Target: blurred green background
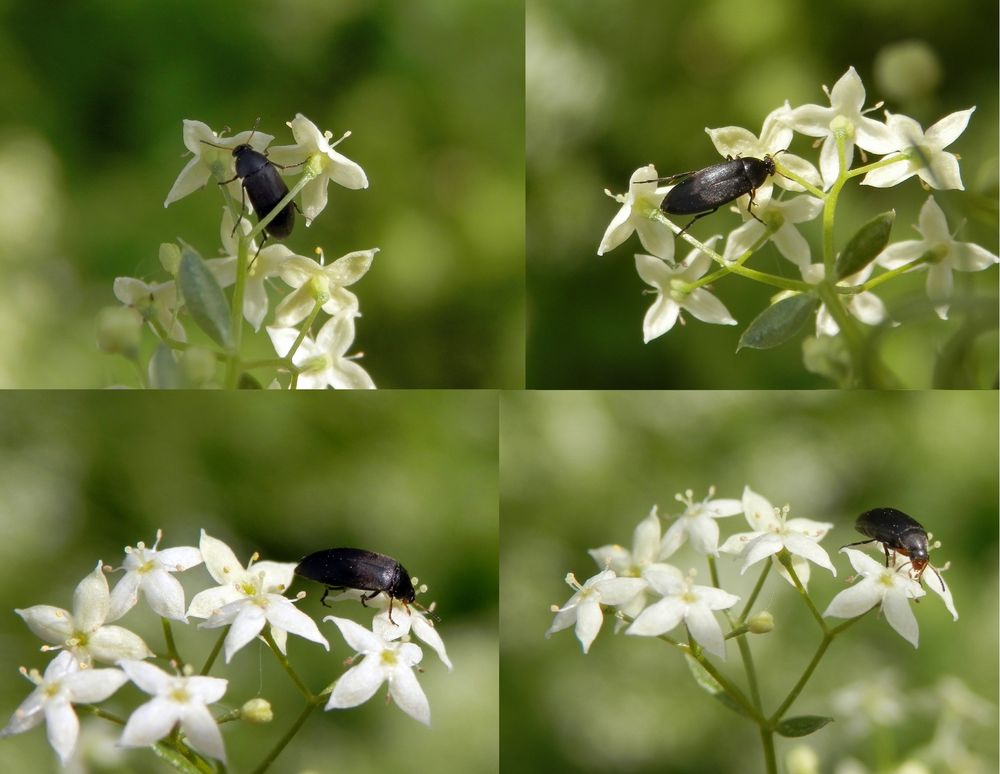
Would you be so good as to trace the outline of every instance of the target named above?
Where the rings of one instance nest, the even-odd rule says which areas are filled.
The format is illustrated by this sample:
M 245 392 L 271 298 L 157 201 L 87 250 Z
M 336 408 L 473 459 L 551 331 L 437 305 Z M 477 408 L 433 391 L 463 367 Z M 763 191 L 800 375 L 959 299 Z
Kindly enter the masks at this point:
M 361 707 L 344 712 L 315 712 L 272 769 L 281 772 L 406 770 L 417 760 L 429 770 L 448 772 L 497 771 L 498 726 L 497 565 L 497 398 L 494 392 L 416 392 L 300 396 L 289 402 L 262 395 L 148 395 L 137 393 L 61 393 L 58 402 L 40 393 L 0 393 L 0 584 L 3 613 L 0 629 L 0 704 L 3 724 L 33 687 L 16 673 L 19 666 L 43 668 L 51 658 L 13 610 L 41 603 L 71 608 L 73 589 L 100 559 L 120 567 L 124 546 L 153 541 L 157 527 L 165 531 L 162 547 L 198 544 L 200 528 L 228 543 L 244 563 L 257 551 L 264 560 L 295 561 L 311 551 L 338 546 L 357 546 L 389 554 L 430 587 L 424 602 L 437 600 L 438 628 L 455 668 L 452 673 L 425 647 L 420 681 L 432 708 L 430 730 L 384 702 L 385 689 Z M 212 674 L 231 680 L 222 705 L 229 709 L 258 694 L 272 701 L 276 720 L 262 728 L 231 722 L 223 730 L 232 772 L 248 772 L 289 728 L 303 706 L 296 690 L 264 645 L 254 642 L 238 653 L 229 668 L 219 659 Z M 171 771 L 145 751 L 116 750 L 117 728 L 90 717 L 82 719 L 81 744 L 93 750 L 87 772 Z M 332 650 L 289 636 L 289 659 L 311 688 L 317 691 L 343 673 L 350 650 L 332 623 L 318 623 Z M 60 769 L 41 728 L 0 741 L 0 771 L 54 772 Z M 371 613 L 355 603 L 321 607 L 322 586 L 299 580 L 291 589 L 309 593 L 297 606 L 318 620 L 332 613 L 370 625 Z M 217 633 L 174 625 L 182 654 L 200 667 L 216 640 Z M 162 652 L 163 634 L 156 619 L 142 603 L 120 621 Z M 178 576 L 190 598 L 199 590 L 215 585 L 202 565 Z M 139 692 L 127 687 L 110 700 L 110 709 L 124 714 L 138 705 Z
M 902 0 L 821 4 L 800 0 L 711 0 L 699 3 L 651 3 L 638 0 L 537 0 L 528 4 L 526 78 L 528 386 L 542 388 L 806 388 L 831 386 L 802 367 L 801 335 L 775 350 L 735 352 L 740 332 L 766 305 L 774 289 L 734 277 L 716 284 L 716 292 L 742 326 L 706 325 L 695 320 L 646 345 L 642 339 L 642 319 L 653 298 L 635 271 L 633 253 L 644 252 L 636 236 L 602 258 L 595 255 L 605 229 L 620 206 L 603 192 L 624 193 L 634 169 L 654 162 L 661 176 L 701 168 L 720 160 L 704 129 L 738 125 L 758 135 L 767 113 L 784 103 L 829 105 L 821 85 L 832 86 L 852 64 L 866 85 L 868 108 L 885 99 L 885 109 L 913 116 L 925 129 L 952 111 L 977 106 L 968 129 L 948 150 L 960 154 L 965 191 L 934 191 L 960 241 L 973 241 L 997 253 L 997 5 L 966 1 L 915 4 Z M 997 369 L 997 270 L 972 274 L 955 273 L 956 299 L 949 322 L 939 322 L 926 300 L 924 271 L 879 287 L 893 317 L 907 324 L 886 333 L 879 342 L 889 367 L 910 387 L 930 386 L 935 353 L 948 346 L 956 356 L 948 381 L 967 369 L 966 387 L 993 386 Z M 895 207 L 894 240 L 919 238 L 912 227 L 927 196 L 914 179 L 886 191 L 850 184 L 839 201 L 837 235 L 840 244 L 873 215 Z M 768 245 L 749 265 L 799 279 L 798 269 Z M 722 210 L 696 224 L 691 233 L 702 238 L 734 228 L 737 216 Z M 897 43 L 914 43 L 918 54 L 895 65 L 887 58 Z M 801 229 L 819 261 L 819 222 L 813 221 Z M 816 161 L 810 138 L 796 137 L 792 151 Z M 690 248 L 678 245 L 678 259 Z M 884 121 L 882 110 L 870 115 Z
M 261 130 L 276 136 L 275 145 L 294 142 L 285 123 L 301 112 L 335 135 L 354 133 L 337 149 L 363 166 L 371 184 L 367 191 L 350 191 L 331 184 L 329 205 L 308 231 L 300 224 L 285 244 L 304 256 L 320 245 L 329 260 L 356 249 L 381 248 L 370 273 L 355 288 L 363 310 L 353 351 L 366 352 L 365 366 L 380 387 L 507 387 L 523 385 L 524 101 L 523 97 L 524 5 L 495 0 L 474 3 L 310 0 L 135 3 L 85 1 L 56 4 L 42 21 L 35 3 L 0 3 L 0 70 L 4 75 L 4 98 L 0 116 L 0 224 L 1 308 L 0 387 L 101 386 L 135 380 L 124 361 L 97 353 L 93 325 L 98 308 L 116 304 L 111 283 L 118 275 L 165 279 L 157 258 L 159 244 L 182 237 L 207 257 L 217 254 L 222 197 L 215 190 L 200 191 L 164 209 L 163 201 L 183 166 L 182 119 L 200 119 L 215 129 L 248 130 L 259 115 Z
M 804 740 L 777 740 L 779 757 L 801 742 L 815 748 L 825 773 L 852 754 L 874 770 L 871 733 L 856 737 L 850 730 L 863 717 L 835 709 L 832 694 L 847 684 L 874 680 L 891 667 L 897 676 L 881 693 L 884 701 L 902 704 L 903 721 L 881 730 L 881 742 L 896 746 L 882 763 L 887 771 L 907 754 L 925 758 L 932 772 L 995 772 L 997 763 L 998 408 L 994 394 L 975 392 L 872 393 L 712 392 L 539 392 L 502 395 L 501 446 L 501 703 L 503 768 L 518 772 L 614 771 L 698 774 L 763 771 L 757 730 L 696 687 L 680 655 L 658 639 L 615 636 L 609 617 L 587 656 L 571 629 L 543 637 L 552 621 L 551 604 L 562 605 L 573 593 L 563 580 L 572 571 L 581 583 L 599 571 L 586 550 L 615 542 L 631 548 L 633 529 L 657 503 L 662 515 L 680 513 L 674 494 L 690 488 L 700 501 L 715 484 L 718 497 L 740 497 L 745 484 L 796 515 L 836 524 L 823 543 L 839 575 L 813 567 L 810 589 L 821 611 L 854 573 L 839 547 L 862 538 L 853 530 L 855 516 L 874 506 L 894 506 L 914 516 L 944 545 L 932 552 L 932 563 L 953 565 L 945 574 L 961 618 L 955 622 L 932 592 L 913 609 L 920 626 L 920 647 L 916 650 L 873 613 L 835 641 L 790 714 L 835 715 L 837 721 Z M 757 604 L 775 615 L 775 631 L 750 639 L 766 706 L 774 709 L 812 656 L 820 639 L 816 624 L 789 585 L 772 572 Z M 949 675 L 961 679 L 968 690 L 990 702 L 986 725 L 971 721 L 972 702 L 945 701 L 938 688 Z M 932 762 L 922 748 L 932 740 L 938 722 L 951 723 L 962 742 L 950 752 L 951 767 Z M 741 579 L 736 561 L 724 556 L 718 561 L 724 587 L 745 598 L 758 576 L 754 569 Z M 685 547 L 674 557 L 681 570 L 696 567 L 700 583 L 709 579 L 705 562 Z M 737 652 L 731 644 L 722 670 L 745 686 Z M 748 530 L 743 517 L 719 520 L 723 537 Z

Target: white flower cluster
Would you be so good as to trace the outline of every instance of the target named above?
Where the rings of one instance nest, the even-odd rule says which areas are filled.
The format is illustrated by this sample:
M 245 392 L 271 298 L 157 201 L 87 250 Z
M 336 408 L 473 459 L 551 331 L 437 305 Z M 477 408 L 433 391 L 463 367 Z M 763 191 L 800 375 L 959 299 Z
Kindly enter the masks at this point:
M 788 518 L 788 507 L 775 508 L 762 496 L 746 486 L 741 499 L 715 499 L 713 489 L 704 501 L 695 501 L 690 490 L 676 498 L 685 508 L 679 513 L 663 519 L 655 506 L 635 529 L 631 549 L 615 544 L 593 549 L 589 552 L 601 570 L 581 585 L 571 573 L 565 580 L 576 592 L 562 607 L 553 607 L 555 618 L 545 636 L 573 626 L 586 653 L 601 629 L 606 609 L 628 624 L 626 635 L 663 636 L 684 624 L 688 636 L 707 652 L 725 660 L 724 633 L 715 612 L 732 608 L 741 598 L 719 586 L 694 584 L 695 570 L 686 574 L 668 561 L 686 542 L 700 556 L 717 557 L 722 553 L 732 555 L 741 562 L 741 574 L 760 561 L 771 561 L 788 583 L 808 585 L 811 563 L 837 574 L 821 541 L 834 525 L 803 518 Z M 926 594 L 907 562 L 886 567 L 858 550 L 843 548 L 862 580 L 836 595 L 823 615 L 841 618 L 856 618 L 879 604 L 889 624 L 916 647 L 918 626 L 909 602 Z M 751 530 L 732 534 L 720 544 L 719 519 L 742 514 Z M 957 618 L 950 591 L 938 576 L 927 585 L 941 596 L 952 615 Z M 790 558 L 794 579 L 779 558 Z M 886 549 L 874 542 L 880 553 Z M 670 523 L 664 533 L 663 522 Z
M 102 562 L 77 585 L 71 611 L 43 604 L 15 611 L 46 644 L 42 649 L 60 651 L 43 672 L 21 668 L 21 673 L 37 686 L 0 731 L 0 738 L 22 733 L 46 721 L 48 740 L 65 766 L 78 743 L 79 722 L 72 705 L 102 703 L 128 681 L 153 698 L 133 711 L 125 724 L 119 743 L 126 747 L 149 747 L 161 742 L 179 725 L 184 745 L 201 754 L 225 762 L 226 754 L 218 723 L 207 707 L 220 701 L 229 687 L 226 679 L 195 674 L 171 658 L 168 672 L 145 660 L 165 658 L 154 653 L 138 635 L 114 623 L 138 604 L 140 596 L 161 619 L 187 624 L 188 618 L 205 619 L 198 625 L 202 630 L 228 626 L 224 641 L 225 663 L 257 637 L 275 645 L 284 658 L 289 632 L 330 649 L 314 620 L 293 605 L 305 595 L 290 599 L 284 596 L 294 578 L 295 563 L 256 560 L 256 555 L 245 568 L 228 545 L 202 531 L 199 546 L 158 549 L 161 533 L 151 548 L 142 543 L 125 549 L 124 575 L 111 591 Z M 421 647 L 409 641 L 411 632 L 433 649 L 450 671 L 452 667 L 439 634 L 422 611 L 406 605 L 393 611 L 381 593 L 368 603 L 377 611 L 371 631 L 348 619 L 328 616 L 362 660 L 337 680 L 325 705 L 326 710 L 354 707 L 371 698 L 383 683 L 389 682 L 389 694 L 403 711 L 429 726 L 430 706 L 413 672 L 423 657 Z M 203 563 L 217 585 L 198 592 L 185 609 L 184 589 L 173 575 Z M 116 668 L 94 668 L 95 661 L 113 664 Z M 356 599 L 356 594 L 347 591 L 340 599 Z
M 301 389 L 375 389 L 369 374 L 348 353 L 355 340 L 355 319 L 361 315 L 357 296 L 348 289 L 367 273 L 379 248 L 353 251 L 326 265 L 321 250 L 317 250 L 320 260 L 295 254 L 283 244 L 271 243 L 261 247 L 252 239 L 244 247 L 252 258 L 240 274 L 239 247 L 251 233 L 254 225 L 241 214 L 237 223 L 230 208 L 224 206 L 220 230 L 222 256 L 203 261 L 220 289 L 240 284 L 242 297 L 242 317 L 258 332 L 269 312 L 268 288 L 278 288 L 274 281 L 279 278 L 288 289 L 276 308 L 266 330 L 277 356 L 289 359 L 299 375 L 294 386 Z M 350 133 L 335 142 L 300 113 L 289 123 L 296 144 L 269 148 L 268 159 L 282 172 L 305 165 L 306 172 L 292 193 L 299 192 L 307 226 L 326 207 L 330 180 L 349 189 L 365 189 L 369 182 L 362 167 L 333 148 Z M 256 153 L 264 153 L 273 137 L 255 130 L 222 137 L 201 121 L 184 120 L 183 143 L 193 155 L 179 175 L 164 202 L 164 207 L 205 186 L 212 178 L 226 180 L 232 200 L 238 204 L 245 198 L 234 170 L 233 150 L 247 144 Z M 180 250 L 174 244 L 161 247 L 161 264 L 175 278 L 161 283 L 120 276 L 114 282 L 114 294 L 121 303 L 137 312 L 161 339 L 182 348 L 188 337 L 181 319 L 191 300 L 185 301 L 178 278 Z M 314 336 L 307 333 L 319 310 L 330 316 Z
M 741 264 L 749 254 L 770 240 L 782 255 L 797 266 L 805 283 L 812 286 L 824 279 L 828 266 L 813 262 L 809 244 L 796 227 L 821 215 L 834 184 L 838 187 L 859 172 L 851 171 L 855 147 L 884 158 L 870 164 L 861 184 L 882 188 L 894 186 L 916 175 L 927 188 L 964 190 L 956 155 L 944 150 L 963 133 L 975 108 L 953 112 L 925 131 L 911 117 L 886 111 L 884 123 L 864 115 L 865 87 L 852 66 L 827 93 L 831 105 L 782 105 L 765 117 L 759 137 L 739 126 L 705 130 L 724 159 L 777 156 L 781 169 L 795 175 L 803 184 L 777 173 L 752 191 L 753 214 L 744 196 L 736 200 L 745 222 L 730 232 L 720 259 L 726 267 Z M 654 165 L 645 165 L 632 174 L 627 195 L 607 194 L 623 205 L 606 230 L 597 252 L 599 256 L 617 247 L 635 231 L 648 254 L 635 255 L 639 276 L 656 290 L 657 296 L 642 325 L 646 342 L 671 330 L 684 309 L 703 322 L 730 325 L 737 324 L 724 305 L 702 286 L 710 279 L 699 281 L 712 265 L 706 254 L 694 251 L 678 264 L 674 262 L 674 232 L 655 217 L 671 187 L 657 187 L 658 173 Z M 929 196 L 921 211 L 917 227 L 922 239 L 899 242 L 885 247 L 871 263 L 851 275 L 840 278 L 837 283 L 846 289 L 866 285 L 876 264 L 887 270 L 928 270 L 927 292 L 940 318 L 946 319 L 952 295 L 952 271 L 975 272 L 994 266 L 1000 258 L 977 244 L 955 241 L 940 206 Z M 889 319 L 885 306 L 875 294 L 861 287 L 845 303 L 848 312 L 866 325 L 876 325 Z M 807 160 L 786 151 L 795 133 L 822 139 L 818 169 Z M 835 336 L 840 329 L 822 305 L 816 315 L 816 335 Z M 778 199 L 773 196 L 773 184 L 795 193 L 808 190 L 813 193 Z

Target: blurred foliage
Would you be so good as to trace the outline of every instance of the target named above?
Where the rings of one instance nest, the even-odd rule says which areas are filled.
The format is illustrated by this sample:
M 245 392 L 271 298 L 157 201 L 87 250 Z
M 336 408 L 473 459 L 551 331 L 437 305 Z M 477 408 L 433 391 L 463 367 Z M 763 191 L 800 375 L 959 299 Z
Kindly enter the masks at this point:
M 502 395 L 501 698 L 503 767 L 519 772 L 602 771 L 697 773 L 763 770 L 755 728 L 715 702 L 695 685 L 680 655 L 658 639 L 615 636 L 610 616 L 587 656 L 571 629 L 543 638 L 552 621 L 551 604 L 561 605 L 574 593 L 563 581 L 569 571 L 582 583 L 600 570 L 585 551 L 614 542 L 631 548 L 633 530 L 656 503 L 662 515 L 677 515 L 682 509 L 673 496 L 689 488 L 700 501 L 715 484 L 718 497 L 740 497 L 746 484 L 778 506 L 790 504 L 790 516 L 832 522 L 835 526 L 823 543 L 839 575 L 813 567 L 810 590 L 821 611 L 854 572 L 838 547 L 862 538 L 853 530 L 855 516 L 872 507 L 892 505 L 914 516 L 944 544 L 931 552 L 953 592 L 960 619 L 955 623 L 934 593 L 913 607 L 920 626 L 920 647 L 916 650 L 873 613 L 835 641 L 790 715 L 834 715 L 837 721 L 802 741 L 777 740 L 779 758 L 799 741 L 817 749 L 825 771 L 848 754 L 867 761 L 870 749 L 847 732 L 848 718 L 838 715 L 830 697 L 838 688 L 892 668 L 897 697 L 935 691 L 953 677 L 993 705 L 988 726 L 962 721 L 955 731 L 990 772 L 997 762 L 998 405 L 994 394 L 984 392 L 846 393 L 842 392 L 534 392 Z M 817 626 L 790 585 L 771 572 L 757 606 L 774 614 L 776 630 L 750 639 L 766 708 L 774 709 L 811 658 L 820 638 Z M 931 720 L 946 710 L 937 693 L 921 709 L 907 701 L 905 724 L 881 731 L 901 756 L 930 740 Z M 722 555 L 718 563 L 724 588 L 746 598 L 758 576 L 756 567 L 741 577 L 735 560 Z M 676 557 L 682 571 L 695 566 L 701 583 L 709 580 L 706 564 L 685 547 Z M 719 668 L 746 686 L 735 646 L 729 645 L 729 660 Z M 743 517 L 719 520 L 722 536 L 748 530 Z M 960 767 L 935 771 L 973 771 Z
M 104 305 L 116 305 L 111 282 L 118 275 L 163 279 L 157 256 L 159 243 L 182 237 L 210 258 L 218 248 L 222 198 L 216 190 L 202 190 L 164 209 L 161 204 L 183 165 L 182 119 L 200 119 L 216 129 L 249 130 L 256 117 L 279 145 L 293 142 L 285 123 L 299 111 L 338 137 L 349 129 L 354 134 L 337 149 L 363 166 L 371 183 L 366 192 L 330 187 L 330 205 L 307 231 L 301 224 L 285 243 L 303 256 L 322 246 L 329 260 L 354 250 L 381 247 L 372 270 L 356 288 L 363 312 L 354 349 L 367 353 L 365 366 L 380 387 L 494 387 L 523 385 L 523 267 L 524 195 L 523 6 L 494 0 L 473 3 L 295 0 L 278 4 L 251 0 L 152 3 L 58 2 L 42 21 L 36 4 L 0 2 L 0 69 L 4 74 L 4 108 L 0 113 L 0 264 L 6 270 L 0 296 L 4 337 L 0 350 L 0 386 L 63 387 L 135 382 L 124 361 L 98 354 L 94 340 L 94 315 Z
M 691 322 L 646 345 L 642 339 L 642 319 L 652 300 L 635 271 L 633 253 L 643 251 L 637 236 L 600 259 L 595 254 L 605 228 L 620 207 L 603 192 L 623 193 L 635 168 L 654 162 L 661 176 L 701 168 L 720 160 L 704 129 L 738 125 L 758 134 L 765 116 L 784 102 L 829 104 L 820 86 L 831 86 L 853 64 L 867 89 L 866 108 L 885 98 L 885 109 L 913 116 L 925 128 L 956 110 L 977 106 L 967 130 L 949 150 L 960 154 L 965 191 L 934 191 L 960 241 L 973 241 L 997 252 L 997 6 L 968 0 L 914 5 L 903 0 L 817 4 L 803 0 L 768 0 L 750 5 L 734 0 L 655 4 L 638 0 L 537 0 L 528 4 L 526 78 L 528 386 L 540 388 L 815 388 L 830 384 L 802 367 L 801 336 L 774 350 L 735 353 L 740 332 L 768 302 L 775 289 L 735 277 L 717 283 L 716 292 L 742 326 L 728 327 Z M 974 274 L 955 273 L 956 300 L 949 322 L 938 322 L 925 296 L 925 271 L 881 286 L 878 292 L 902 327 L 886 332 L 877 342 L 889 367 L 909 386 L 930 386 L 935 355 L 946 349 L 947 370 L 965 375 L 964 386 L 993 387 L 997 374 L 996 268 Z M 896 208 L 895 240 L 919 238 L 911 228 L 927 195 L 914 179 L 892 189 L 880 190 L 849 184 L 838 205 L 837 247 L 874 214 Z M 798 270 L 769 245 L 751 260 L 751 266 L 799 279 Z M 722 210 L 696 224 L 691 233 L 702 238 L 734 227 L 736 216 Z M 796 137 L 791 150 L 815 161 L 809 138 Z M 802 230 L 819 256 L 819 221 Z M 938 373 L 937 386 L 955 386 Z M 904 50 L 895 43 L 916 41 Z
M 423 602 L 437 601 L 438 627 L 456 669 L 451 674 L 426 647 L 420 681 L 430 701 L 433 725 L 429 730 L 383 700 L 384 691 L 356 710 L 327 713 L 317 710 L 279 759 L 274 771 L 331 770 L 370 772 L 408 768 L 414 759 L 444 773 L 497 770 L 497 394 L 454 391 L 322 395 L 305 393 L 285 402 L 256 392 L 236 395 L 112 393 L 62 393 L 58 402 L 41 393 L 0 393 L 0 584 L 4 624 L 0 628 L 0 704 L 3 724 L 32 688 L 16 673 L 20 664 L 41 669 L 53 656 L 37 652 L 41 643 L 12 610 L 40 603 L 71 608 L 73 589 L 99 560 L 120 567 L 124 546 L 154 542 L 157 527 L 165 530 L 161 547 L 198 544 L 200 528 L 228 543 L 244 563 L 257 551 L 262 559 L 291 562 L 322 547 L 357 546 L 393 555 L 430 588 Z M 275 721 L 264 729 L 231 722 L 223 731 L 233 771 L 249 771 L 289 728 L 302 706 L 297 691 L 262 643 L 251 643 L 226 667 L 220 659 L 212 673 L 230 679 L 225 708 L 260 694 L 274 703 Z M 343 673 L 350 649 L 331 623 L 318 623 L 332 650 L 289 636 L 289 659 L 315 692 Z M 104 748 L 107 764 L 90 759 L 91 772 L 167 771 L 145 751 L 115 752 L 116 728 L 93 718 L 82 718 L 83 744 Z M 0 771 L 48 772 L 59 769 L 42 727 L 0 742 Z M 371 613 L 355 603 L 339 603 L 332 611 L 320 606 L 321 586 L 299 580 L 291 590 L 308 592 L 298 606 L 317 620 L 332 613 L 370 625 Z M 219 633 L 194 630 L 174 624 L 181 653 L 200 668 Z M 163 632 L 142 602 L 121 620 L 162 653 Z M 179 575 L 189 600 L 196 591 L 215 585 L 202 565 Z M 119 714 L 135 707 L 129 689 L 109 701 Z

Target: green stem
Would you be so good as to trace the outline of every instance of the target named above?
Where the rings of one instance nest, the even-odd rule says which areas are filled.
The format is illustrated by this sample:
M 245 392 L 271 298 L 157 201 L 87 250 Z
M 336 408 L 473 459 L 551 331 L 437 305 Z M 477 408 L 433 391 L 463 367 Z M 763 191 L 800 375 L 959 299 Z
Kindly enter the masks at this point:
M 305 698 L 307 702 L 313 702 L 316 698 L 294 670 L 286 657 L 280 650 L 274 640 L 269 627 L 265 627 L 262 634 L 266 642 L 290 678 Z
M 178 652 L 169 619 L 165 618 L 161 618 L 161 622 L 163 629 L 168 653 L 170 658 L 178 664 L 184 663 Z
M 741 623 L 745 622 L 755 602 L 757 597 L 762 589 L 764 582 L 770 571 L 772 565 L 772 561 L 766 561 L 755 586 L 747 600 L 743 610 L 737 620 Z
M 762 726 L 759 728 L 764 754 L 766 771 L 770 774 L 776 774 L 778 773 L 774 740 L 774 734 L 770 727 Z
M 277 742 L 275 746 L 261 762 L 259 766 L 253 770 L 253 774 L 263 774 L 270 766 L 282 751 L 294 737 L 318 705 L 320 697 L 316 697 L 316 699 L 307 703 L 293 724 L 281 739 Z
M 204 676 L 208 674 L 223 646 L 226 636 L 229 631 L 229 626 L 226 626 L 221 632 L 217 641 L 201 670 L 200 674 Z

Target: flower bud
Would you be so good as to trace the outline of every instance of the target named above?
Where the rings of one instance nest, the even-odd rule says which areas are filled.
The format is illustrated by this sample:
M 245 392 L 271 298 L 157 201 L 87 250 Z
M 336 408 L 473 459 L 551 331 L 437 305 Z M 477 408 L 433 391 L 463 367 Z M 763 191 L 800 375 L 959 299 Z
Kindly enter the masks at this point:
M 270 723 L 273 719 L 273 712 L 270 702 L 260 697 L 251 699 L 244 703 L 241 709 L 241 718 L 249 723 L 256 724 Z
M 756 634 L 763 634 L 771 632 L 774 628 L 774 619 L 772 614 L 768 611 L 764 611 L 752 617 L 748 622 L 748 627 L 750 632 Z

